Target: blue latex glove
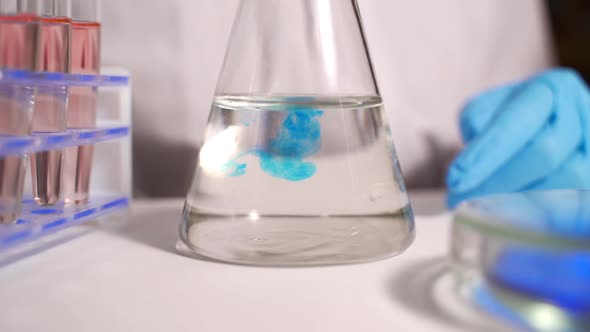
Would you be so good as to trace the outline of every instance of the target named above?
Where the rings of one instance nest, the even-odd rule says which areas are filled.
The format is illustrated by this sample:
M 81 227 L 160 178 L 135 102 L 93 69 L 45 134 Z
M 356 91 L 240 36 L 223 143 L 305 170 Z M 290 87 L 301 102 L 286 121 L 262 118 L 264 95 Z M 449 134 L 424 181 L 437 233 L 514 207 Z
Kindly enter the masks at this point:
M 461 131 L 466 147 L 450 167 L 447 179 L 449 207 L 453 207 L 463 200 L 488 194 L 540 189 L 590 189 L 590 93 L 587 86 L 576 72 L 568 69 L 554 69 L 542 73 L 526 81 L 497 88 L 483 93 L 467 104 L 461 115 L 460 123 Z

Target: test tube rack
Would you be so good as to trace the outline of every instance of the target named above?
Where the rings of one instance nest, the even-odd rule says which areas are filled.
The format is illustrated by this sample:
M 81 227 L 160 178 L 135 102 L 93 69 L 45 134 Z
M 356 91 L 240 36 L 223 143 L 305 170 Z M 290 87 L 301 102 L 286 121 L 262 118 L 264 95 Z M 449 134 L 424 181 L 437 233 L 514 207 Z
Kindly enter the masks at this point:
M 0 224 L 0 251 L 24 242 L 30 241 L 103 216 L 119 211 L 128 207 L 129 199 L 126 195 L 119 194 L 91 195 L 89 202 L 81 205 L 66 206 L 62 203 L 49 207 L 38 206 L 32 199 L 24 197 L 22 211 L 17 222 L 13 224 Z M 128 124 L 114 123 L 99 123 L 96 129 L 70 130 L 60 133 L 34 133 L 29 136 L 0 136 L 0 157 L 11 155 L 20 155 L 43 151 L 87 144 L 92 144 L 124 138 L 128 136 L 130 130 Z M 15 70 L 0 70 L 0 85 L 14 85 L 35 87 L 46 86 L 52 87 L 75 86 L 106 87 L 127 87 L 130 79 L 126 76 L 114 76 L 32 72 Z

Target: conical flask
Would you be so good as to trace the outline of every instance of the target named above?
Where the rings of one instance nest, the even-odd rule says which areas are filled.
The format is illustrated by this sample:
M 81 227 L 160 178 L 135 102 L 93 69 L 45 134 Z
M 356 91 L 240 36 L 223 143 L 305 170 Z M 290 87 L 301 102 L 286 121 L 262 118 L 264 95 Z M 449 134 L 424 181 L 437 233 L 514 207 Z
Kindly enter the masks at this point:
M 200 149 L 197 168 L 184 208 L 180 246 L 199 256 L 232 263 L 255 265 L 319 265 L 363 262 L 386 258 L 404 251 L 414 239 L 414 222 L 387 122 L 383 117 L 383 106 L 370 61 L 356 0 L 243 0 L 240 4 L 213 102 L 203 145 Z

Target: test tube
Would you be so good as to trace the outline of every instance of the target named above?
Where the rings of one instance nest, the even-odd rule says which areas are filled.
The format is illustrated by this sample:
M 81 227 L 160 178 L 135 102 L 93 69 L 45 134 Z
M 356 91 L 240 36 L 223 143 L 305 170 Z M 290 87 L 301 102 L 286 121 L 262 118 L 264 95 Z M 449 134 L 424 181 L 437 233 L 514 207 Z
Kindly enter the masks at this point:
M 100 70 L 100 42 L 101 26 L 99 19 L 100 0 L 77 0 L 72 7 L 72 74 L 87 74 L 98 75 Z M 63 184 L 64 200 L 66 204 L 78 204 L 87 202 L 89 198 L 89 189 L 94 149 L 93 145 L 84 145 L 65 149 Z M 97 87 L 71 87 L 68 103 L 67 122 L 68 129 L 87 129 L 96 127 Z
M 39 17 L 35 15 L 26 13 L 20 13 L 18 0 L 0 0 L 0 68 L 5 69 L 14 69 L 31 71 L 35 69 L 39 38 Z M 0 82 L 0 136 L 25 136 L 31 134 L 31 116 L 33 108 L 33 87 L 13 85 Z M 0 157 L 0 224 L 15 222 L 20 214 L 24 182 L 26 171 L 26 155 L 11 155 Z
M 40 46 L 37 59 L 36 70 L 43 72 L 51 72 L 70 73 L 70 50 L 71 31 L 70 0 L 27 0 L 27 4 L 31 6 L 31 10 L 36 10 L 41 16 Z M 63 151 L 59 149 L 35 153 L 31 157 L 31 169 L 33 189 L 33 195 L 36 203 L 40 205 L 53 205 L 58 202 L 61 196 L 61 186 Z M 36 88 L 32 125 L 32 131 L 48 133 L 62 132 L 66 130 L 66 118 L 68 91 L 67 87 L 40 87 Z

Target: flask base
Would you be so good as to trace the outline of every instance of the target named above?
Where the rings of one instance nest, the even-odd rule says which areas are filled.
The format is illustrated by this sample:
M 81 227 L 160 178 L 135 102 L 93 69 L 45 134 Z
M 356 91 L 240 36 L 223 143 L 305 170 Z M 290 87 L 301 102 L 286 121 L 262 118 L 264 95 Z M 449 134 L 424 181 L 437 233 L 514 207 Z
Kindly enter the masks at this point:
M 388 258 L 404 252 L 411 244 L 415 238 L 411 209 L 408 207 L 395 214 L 366 216 L 270 216 L 248 215 L 243 216 L 195 215 L 185 216 L 180 229 L 180 241 L 177 247 L 182 253 L 201 258 L 222 262 L 246 265 L 269 266 L 311 266 L 362 263 Z

